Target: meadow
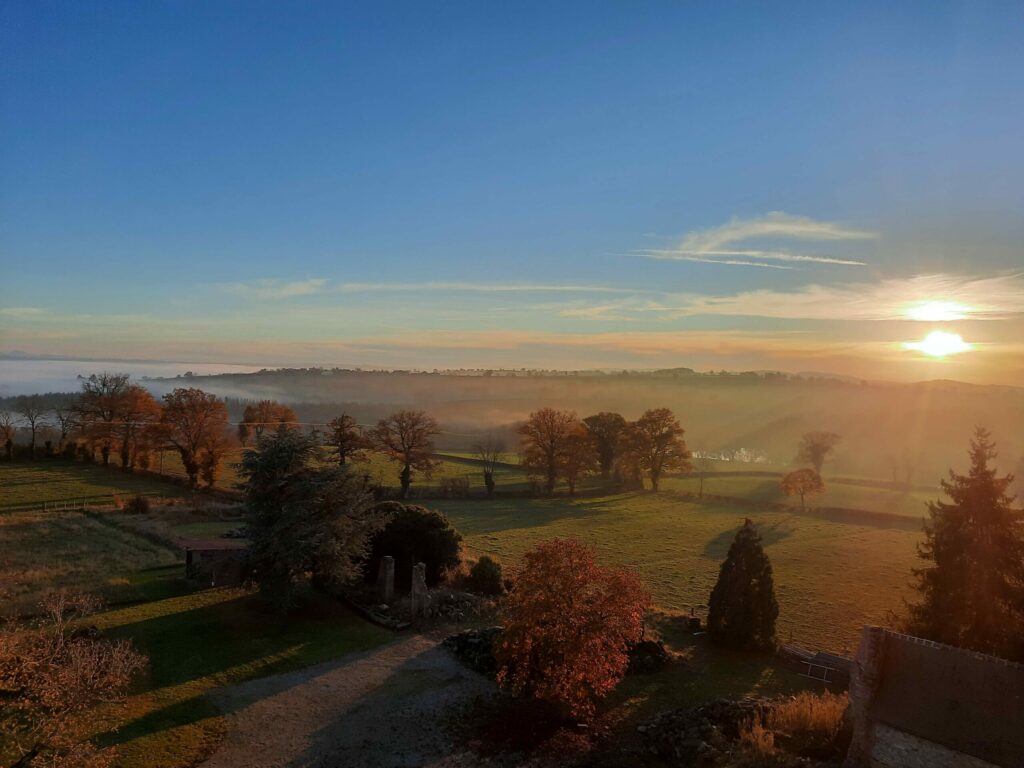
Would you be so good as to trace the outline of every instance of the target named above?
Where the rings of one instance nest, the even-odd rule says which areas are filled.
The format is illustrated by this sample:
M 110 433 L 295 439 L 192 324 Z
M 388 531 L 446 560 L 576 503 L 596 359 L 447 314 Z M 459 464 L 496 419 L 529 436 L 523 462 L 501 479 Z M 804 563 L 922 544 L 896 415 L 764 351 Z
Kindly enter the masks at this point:
M 55 502 L 86 501 L 99 504 L 112 502 L 115 496 L 125 497 L 138 494 L 180 497 L 185 489 L 152 476 L 122 472 L 113 467 L 59 460 L 48 460 L 44 462 L 0 462 L 0 513 L 6 508 Z
M 489 554 L 512 566 L 523 551 L 541 541 L 555 537 L 575 537 L 594 546 L 604 561 L 636 567 L 650 588 L 657 607 L 674 611 L 703 610 L 731 540 L 746 516 L 759 526 L 774 569 L 776 594 L 780 605 L 778 636 L 784 642 L 792 641 L 814 649 L 849 652 L 856 648 L 862 624 L 886 622 L 889 612 L 902 610 L 904 597 L 910 597 L 911 568 L 915 565 L 915 547 L 921 536 L 918 521 L 893 517 L 882 523 L 870 517 L 862 524 L 834 519 L 815 512 L 744 509 L 728 503 L 690 500 L 670 491 L 658 493 L 630 493 L 595 498 L 557 499 L 438 500 L 430 504 L 444 511 L 464 536 L 466 546 L 474 555 Z
M 45 592 L 61 588 L 73 588 L 97 593 L 109 600 L 119 601 L 144 598 L 165 592 L 167 584 L 181 573 L 181 554 L 175 550 L 104 523 L 102 517 L 93 517 L 77 511 L 17 511 L 0 514 L 0 550 L 2 554 L 2 586 L 9 596 L 3 601 L 0 613 L 8 615 L 32 611 Z

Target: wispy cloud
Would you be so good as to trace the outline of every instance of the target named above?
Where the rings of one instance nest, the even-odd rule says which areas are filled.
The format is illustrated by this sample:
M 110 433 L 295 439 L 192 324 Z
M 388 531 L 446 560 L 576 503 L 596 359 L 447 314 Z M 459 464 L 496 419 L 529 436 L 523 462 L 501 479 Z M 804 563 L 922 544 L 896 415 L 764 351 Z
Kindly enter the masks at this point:
M 802 253 L 780 248 L 735 248 L 734 244 L 757 240 L 822 242 L 864 240 L 876 237 L 876 233 L 851 228 L 834 222 L 825 222 L 781 212 L 772 212 L 765 216 L 748 219 L 734 218 L 722 226 L 688 233 L 676 248 L 644 249 L 636 253 L 654 259 L 710 263 L 725 265 L 783 269 L 791 269 L 800 264 L 812 263 L 847 266 L 866 266 L 862 260 L 825 255 Z
M 291 281 L 286 281 L 278 279 L 265 279 L 248 282 L 224 283 L 215 286 L 224 292 L 246 297 L 260 299 L 283 299 L 320 293 L 326 287 L 327 279 L 314 278 L 305 280 Z
M 706 296 L 688 298 L 668 313 L 675 317 L 699 315 L 727 315 L 819 320 L 886 320 L 901 319 L 920 320 L 933 318 L 919 312 L 919 308 L 937 304 L 957 306 L 957 319 L 993 320 L 1024 313 L 1024 274 L 1011 274 L 981 277 L 969 277 L 947 274 L 932 274 L 868 283 L 856 283 L 834 286 L 811 284 L 794 291 L 754 290 L 728 296 Z
M 19 318 L 28 318 L 35 317 L 45 314 L 45 309 L 34 307 L 8 307 L 6 308 L 0 308 L 0 316 Z
M 644 292 L 636 289 L 596 285 L 557 284 L 503 283 L 483 283 L 431 281 L 415 283 L 361 282 L 342 283 L 338 286 L 339 290 L 350 293 L 363 292 L 419 292 L 423 291 L 444 292 L 519 293 L 637 293 Z

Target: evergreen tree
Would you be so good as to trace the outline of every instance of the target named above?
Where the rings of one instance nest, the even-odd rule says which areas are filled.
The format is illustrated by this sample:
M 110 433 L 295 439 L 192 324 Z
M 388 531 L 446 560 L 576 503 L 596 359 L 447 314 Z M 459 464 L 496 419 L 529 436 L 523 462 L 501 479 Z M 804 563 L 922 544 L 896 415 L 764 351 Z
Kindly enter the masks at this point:
M 775 641 L 775 624 L 779 610 L 775 597 L 771 563 L 763 549 L 760 536 L 751 520 L 747 519 L 737 534 L 720 569 L 719 577 L 709 599 L 708 631 L 711 638 L 716 644 L 738 649 L 755 650 L 773 648 Z
M 950 502 L 940 500 L 929 503 L 931 521 L 925 524 L 925 542 L 919 546 L 918 556 L 930 564 L 914 570 L 922 601 L 909 607 L 908 631 L 935 641 L 1009 658 L 1024 660 L 1024 513 L 1012 507 L 1013 497 L 1007 492 L 1013 481 L 1013 476 L 998 477 L 989 463 L 997 456 L 988 431 L 979 427 L 970 443 L 971 466 L 967 475 L 951 474 L 941 485 Z
M 361 479 L 344 467 L 325 466 L 320 462 L 319 446 L 315 438 L 281 426 L 274 435 L 260 437 L 255 450 L 246 451 L 240 465 L 241 487 L 245 493 L 250 544 L 248 554 L 263 596 L 280 609 L 287 610 L 297 603 L 304 583 L 330 590 L 358 577 L 372 537 L 386 519 L 372 507 L 372 499 Z

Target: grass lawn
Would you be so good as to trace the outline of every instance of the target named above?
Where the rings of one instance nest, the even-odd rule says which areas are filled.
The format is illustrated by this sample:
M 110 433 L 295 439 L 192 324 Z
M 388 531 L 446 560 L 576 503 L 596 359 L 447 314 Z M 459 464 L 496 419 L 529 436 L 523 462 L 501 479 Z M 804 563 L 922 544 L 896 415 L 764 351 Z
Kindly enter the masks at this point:
M 3 605 L 3 613 L 17 613 L 32 609 L 46 591 L 64 587 L 96 592 L 112 600 L 138 599 L 159 591 L 170 570 L 177 576 L 181 575 L 180 555 L 172 549 L 158 545 L 146 539 L 101 523 L 79 512 L 21 512 L 0 513 L 0 564 L 3 578 L 13 597 Z
M 839 482 L 825 477 L 826 491 L 822 495 L 807 497 L 807 507 L 837 507 L 875 511 L 923 519 L 927 515 L 926 502 L 938 498 L 941 492 L 939 488 L 929 491 L 917 489 L 897 490 L 880 485 L 876 487 Z M 799 497 L 787 497 L 780 491 L 778 479 L 769 477 L 721 476 L 704 478 L 704 492 L 709 494 L 747 498 L 758 501 L 786 503 L 796 507 L 800 505 Z M 662 485 L 667 489 L 698 493 L 700 482 L 697 477 L 669 478 Z
M 203 694 L 211 688 L 291 670 L 377 646 L 393 638 L 393 634 L 360 619 L 333 601 L 320 602 L 299 613 L 284 617 L 265 611 L 254 596 L 236 588 L 204 591 L 110 611 L 93 618 L 93 622 L 111 637 L 128 638 L 150 658 L 150 665 L 124 709 L 108 714 L 108 731 L 99 735 L 100 744 L 118 746 L 118 768 L 186 768 L 206 757 L 218 744 L 226 727 L 222 716 Z
M 915 521 L 894 519 L 890 527 L 829 519 L 812 513 L 748 510 L 721 503 L 699 503 L 686 500 L 671 492 L 637 493 L 582 499 L 437 500 L 430 504 L 445 511 L 465 537 L 467 547 L 476 554 L 489 554 L 512 565 L 523 551 L 541 541 L 555 537 L 575 537 L 596 547 L 603 560 L 636 566 L 651 589 L 658 607 L 681 612 L 706 603 L 731 540 L 746 516 L 758 523 L 774 568 L 776 593 L 780 604 L 779 638 L 826 650 L 849 651 L 856 648 L 862 624 L 886 621 L 888 611 L 901 609 L 903 598 L 909 596 L 910 570 L 915 564 L 915 546 L 921 537 Z
M 0 513 L 4 507 L 22 504 L 78 500 L 85 499 L 97 503 L 110 503 L 115 495 L 126 497 L 134 494 L 161 495 L 167 497 L 180 497 L 184 489 L 177 485 L 149 477 L 123 472 L 115 468 L 60 460 L 0 463 Z

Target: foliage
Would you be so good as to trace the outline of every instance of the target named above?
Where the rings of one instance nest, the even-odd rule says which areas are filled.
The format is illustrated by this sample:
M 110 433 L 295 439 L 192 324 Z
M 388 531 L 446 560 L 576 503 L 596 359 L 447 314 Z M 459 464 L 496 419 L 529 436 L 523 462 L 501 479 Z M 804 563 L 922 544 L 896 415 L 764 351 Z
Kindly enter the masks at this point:
M 262 400 L 254 404 L 246 406 L 241 420 L 238 425 L 237 432 L 239 441 L 246 446 L 251 436 L 255 435 L 256 440 L 260 439 L 267 428 L 271 427 L 272 431 L 282 426 L 292 426 L 296 424 L 297 417 L 294 411 L 289 407 L 272 400 Z
M 339 465 L 344 465 L 349 462 L 357 461 L 363 457 L 366 451 L 370 446 L 369 440 L 353 417 L 345 412 L 327 423 L 328 431 L 327 444 L 333 447 L 337 453 Z
M 400 497 L 404 500 L 408 495 L 413 471 L 423 472 L 429 477 L 437 464 L 430 455 L 434 452 L 433 438 L 441 431 L 437 421 L 421 410 L 402 410 L 380 420 L 369 436 L 375 448 L 383 453 L 391 460 L 403 466 L 400 475 L 401 490 Z
M 146 496 L 136 495 L 125 504 L 124 511 L 131 514 L 136 514 L 143 515 L 149 513 L 150 509 L 150 504 L 149 500 Z
M 930 519 L 925 528 L 925 540 L 919 547 L 919 557 L 929 564 L 915 570 L 921 602 L 910 606 L 909 632 L 937 641 L 1009 658 L 1024 661 L 1024 513 L 1012 507 L 1012 498 L 1008 493 L 1013 476 L 997 476 L 995 468 L 988 466 L 997 456 L 988 431 L 978 428 L 971 442 L 970 451 L 971 466 L 966 476 L 951 472 L 941 486 L 951 502 L 939 500 L 929 504 Z
M 441 479 L 438 488 L 439 495 L 443 498 L 464 498 L 468 496 L 470 491 L 470 487 L 469 480 L 464 477 L 450 477 Z
M 227 427 L 228 415 L 225 404 L 217 396 L 195 388 L 177 388 L 164 397 L 165 404 L 161 420 L 162 429 L 169 444 L 177 450 L 192 487 L 196 486 L 204 461 L 203 453 L 214 454 L 223 442 Z M 207 456 L 206 463 L 214 460 Z M 211 475 L 207 469 L 203 474 Z
M 518 427 L 521 440 L 521 464 L 529 473 L 543 477 L 545 491 L 549 495 L 553 493 L 559 479 L 565 479 L 573 492 L 580 476 L 589 470 L 596 462 L 593 446 L 575 412 L 543 408 L 530 414 L 529 419 Z
M 591 436 L 597 453 L 599 466 L 602 477 L 607 480 L 615 468 L 620 448 L 620 442 L 627 428 L 627 423 L 624 417 L 617 413 L 609 412 L 601 412 L 583 419 L 583 424 Z
M 813 469 L 807 468 L 801 468 L 788 473 L 780 480 L 780 489 L 788 496 L 800 495 L 801 501 L 801 507 L 805 508 L 805 496 L 825 493 L 825 485 L 819 473 Z
M 387 522 L 372 539 L 369 559 L 365 571 L 367 578 L 375 578 L 378 571 L 380 558 L 390 555 L 395 559 L 395 587 L 402 590 L 410 590 L 412 569 L 416 563 L 423 562 L 426 566 L 426 581 L 429 586 L 437 586 L 448 572 L 457 568 L 461 561 L 461 547 L 462 537 L 443 513 L 416 505 L 408 505 L 395 502 L 382 502 L 373 507 L 375 514 Z
M 844 725 L 844 717 L 848 703 L 847 696 L 826 691 L 819 693 L 805 691 L 786 699 L 773 703 L 762 713 L 741 724 L 740 741 L 749 757 L 761 757 L 767 765 L 776 764 L 770 759 L 779 755 L 779 746 L 792 754 L 824 758 L 834 757 L 845 748 L 840 738 Z
M 15 760 L 10 764 L 22 768 L 105 768 L 113 758 L 111 751 L 99 749 L 88 740 L 96 726 L 94 707 L 99 704 L 122 701 L 132 680 L 145 664 L 145 659 L 126 641 L 111 641 L 88 629 L 79 626 L 83 618 L 96 611 L 99 602 L 86 596 L 57 592 L 43 603 L 45 618 L 29 629 L 12 626 L 0 633 L 0 688 L 3 692 L 4 705 L 0 713 L 0 758 Z
M 835 447 L 841 440 L 840 435 L 831 432 L 813 431 L 804 434 L 801 438 L 796 459 L 798 462 L 810 464 L 816 473 L 821 474 L 824 463 L 834 451 Z
M 690 469 L 689 452 L 683 439 L 684 430 L 673 413 L 668 408 L 660 408 L 645 411 L 637 421 L 629 425 L 624 441 L 623 460 L 626 465 L 639 474 L 648 474 L 653 491 L 658 491 L 661 479 L 665 473 L 672 471 L 686 471 Z
M 761 538 L 751 520 L 747 519 L 736 535 L 721 566 L 717 583 L 711 593 L 708 608 L 708 630 L 710 638 L 717 644 L 728 647 L 747 650 L 771 649 L 775 641 L 775 625 L 779 610 L 774 593 L 772 566 L 762 547 Z
M 642 636 L 644 614 L 650 604 L 650 595 L 637 574 L 627 568 L 598 566 L 592 549 L 574 540 L 553 539 L 525 553 L 513 579 L 513 587 L 504 605 L 504 632 L 496 645 L 499 683 L 517 694 L 558 705 L 575 717 L 593 714 L 596 702 L 609 693 L 622 678 L 628 665 L 627 647 Z
M 244 452 L 240 470 L 247 507 L 247 525 L 250 541 L 249 552 L 256 579 L 264 596 L 279 609 L 288 610 L 296 604 L 301 585 L 308 580 L 316 587 L 333 588 L 357 577 L 371 536 L 380 528 L 381 516 L 372 510 L 371 498 L 362 482 L 345 468 L 318 466 L 318 444 L 314 439 L 295 430 L 282 429 L 272 436 L 265 436 L 258 441 L 256 449 Z
M 483 555 L 472 567 L 469 572 L 466 583 L 469 590 L 478 594 L 494 596 L 504 593 L 504 587 L 501 564 L 489 556 Z
M 130 385 L 128 374 L 104 373 L 91 375 L 82 381 L 82 391 L 74 406 L 82 429 L 91 450 L 100 449 L 103 466 L 107 465 L 116 440 L 116 424 L 121 415 L 126 395 Z

